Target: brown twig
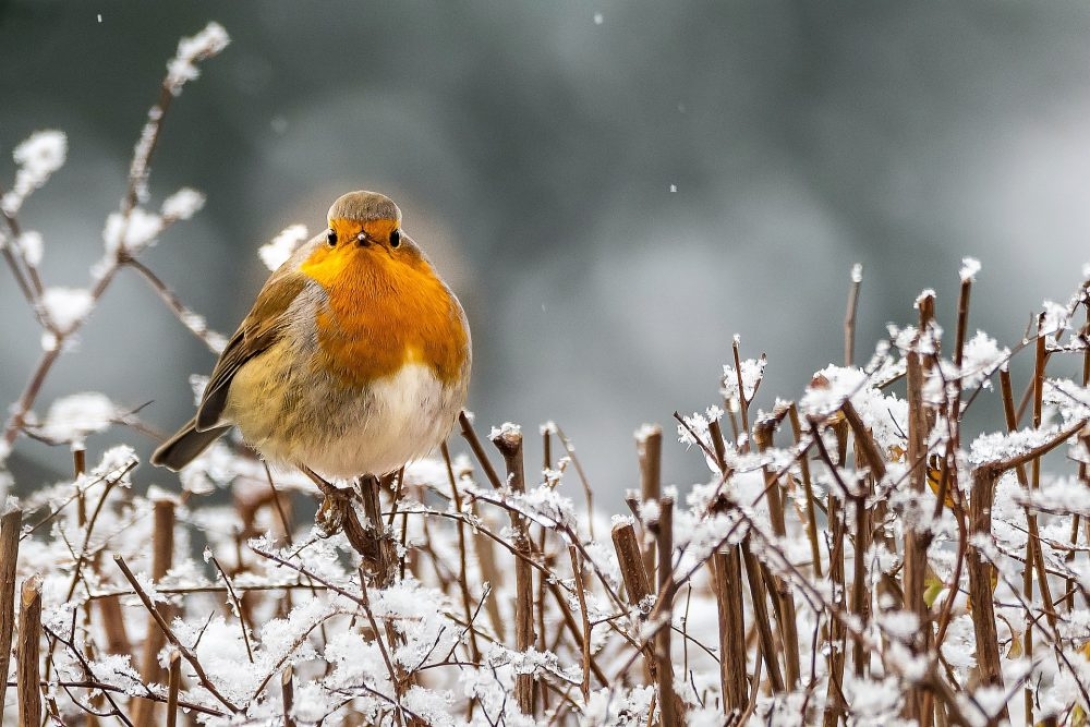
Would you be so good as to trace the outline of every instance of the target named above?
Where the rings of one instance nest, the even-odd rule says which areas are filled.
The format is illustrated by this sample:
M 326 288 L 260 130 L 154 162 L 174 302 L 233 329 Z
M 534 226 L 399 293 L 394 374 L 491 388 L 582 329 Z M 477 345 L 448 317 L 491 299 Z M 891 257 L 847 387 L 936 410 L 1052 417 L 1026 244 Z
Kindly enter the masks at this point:
M 849 367 L 853 366 L 856 322 L 857 309 L 862 280 L 862 265 L 857 263 L 852 267 L 851 278 L 851 283 L 844 322 L 844 354 L 845 366 Z
M 650 520 L 649 527 L 655 537 L 658 560 L 658 578 L 660 598 L 656 605 L 656 614 L 668 627 L 672 621 L 672 605 L 675 588 L 673 569 L 673 498 L 664 497 L 659 500 L 657 517 Z M 672 629 L 667 627 L 658 629 L 654 647 L 662 727 L 676 727 L 685 723 L 682 705 L 675 691 L 671 641 Z
M 290 664 L 281 671 L 281 685 L 284 727 L 295 727 L 295 721 L 293 716 L 294 700 L 293 675 L 292 674 L 293 669 Z
M 524 652 L 532 648 L 534 643 L 534 607 L 532 573 L 527 561 L 531 552 L 531 546 L 526 519 L 510 510 L 512 525 L 516 532 L 515 550 L 526 557 L 515 559 L 516 590 L 515 623 L 516 651 Z M 517 428 L 505 427 L 492 436 L 492 440 L 504 459 L 507 471 L 507 480 L 513 492 L 521 494 L 525 491 L 525 478 L 523 466 L 522 435 Z M 534 687 L 533 674 L 517 674 L 515 693 L 520 711 L 524 714 L 532 714 L 534 710 Z
M 16 569 L 18 558 L 19 540 L 22 524 L 22 509 L 13 506 L 0 517 L 0 678 L 0 713 L 2 711 L 6 696 L 6 677 L 9 672 L 11 649 L 16 619 L 15 613 Z
M 195 654 L 178 639 L 158 609 L 145 592 L 125 562 L 123 556 L 115 555 L 114 560 L 131 585 L 147 611 L 151 614 L 156 624 L 166 638 L 181 654 L 192 667 L 201 685 L 233 714 L 238 714 L 241 710 L 222 694 L 211 681 L 201 665 Z
M 740 551 L 738 546 L 729 546 L 713 555 L 712 562 L 718 613 L 719 633 L 721 689 L 724 696 L 723 706 L 725 715 L 740 714 L 748 707 L 746 676 L 747 672 L 745 633 L 745 620 Z
M 42 582 L 38 576 L 34 575 L 24 581 L 21 590 L 19 618 L 19 636 L 16 656 L 20 725 L 35 727 L 42 722 L 42 704 L 40 684 L 40 642 L 42 631 L 41 619 L 42 611 L 41 590 Z
M 464 522 L 458 521 L 456 526 L 459 548 L 459 573 L 458 584 L 463 606 L 467 620 L 471 619 L 472 611 L 472 598 L 469 591 L 468 580 L 468 544 L 466 536 Z M 454 504 L 456 512 L 463 512 L 463 503 L 454 472 L 447 444 L 444 441 L 441 445 L 441 451 L 445 465 Z M 479 661 L 481 653 L 478 646 L 475 632 L 470 630 L 470 652 L 474 661 Z
M 661 494 L 661 471 L 662 429 L 657 425 L 647 425 L 636 433 L 636 441 L 640 475 L 640 490 L 642 502 L 657 501 Z M 653 578 L 655 573 L 655 551 L 652 541 L 648 538 L 643 545 L 643 563 L 648 576 Z
M 590 687 L 591 653 L 591 643 L 592 627 L 588 614 L 585 593 L 585 587 L 582 575 L 582 566 L 577 548 L 573 545 L 569 545 L 568 550 L 575 580 L 575 588 L 579 603 L 582 623 L 582 632 L 580 641 L 582 657 L 582 667 L 583 671 L 581 685 L 581 690 L 584 701 L 589 700 Z
M 462 436 L 465 438 L 487 478 L 494 488 L 498 490 L 503 489 L 503 484 L 487 456 L 475 431 L 465 411 L 461 411 L 459 415 L 459 422 Z
M 156 583 L 164 577 L 170 568 L 173 560 L 175 515 L 174 504 L 171 500 L 163 499 L 153 503 L 152 558 L 151 579 Z M 149 622 L 141 660 L 141 673 L 147 683 L 157 682 L 162 683 L 162 671 L 157 657 L 165 642 L 163 633 L 154 629 L 150 620 Z M 156 720 L 154 702 L 142 701 L 134 705 L 132 717 L 135 727 L 152 727 Z M 173 609 L 169 606 L 163 606 L 164 611 L 159 617 L 166 619 L 171 618 Z M 150 618 L 157 618 L 154 613 Z
M 168 657 L 168 699 L 166 709 L 166 723 L 167 727 L 175 727 L 177 723 L 178 713 L 178 703 L 181 678 L 180 668 L 181 654 L 176 650 L 172 650 Z

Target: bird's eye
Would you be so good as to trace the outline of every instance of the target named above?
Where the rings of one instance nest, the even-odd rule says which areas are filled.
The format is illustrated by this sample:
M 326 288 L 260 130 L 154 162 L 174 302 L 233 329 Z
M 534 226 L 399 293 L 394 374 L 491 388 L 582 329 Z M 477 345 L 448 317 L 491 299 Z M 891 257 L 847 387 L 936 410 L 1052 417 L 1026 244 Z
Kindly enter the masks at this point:
M 337 242 L 337 232 L 331 228 L 326 231 L 326 237 L 327 241 L 330 246 L 335 246 Z
M 400 246 L 402 237 L 402 232 L 398 229 L 394 229 L 390 234 L 390 239 L 389 243 L 392 248 L 396 248 Z

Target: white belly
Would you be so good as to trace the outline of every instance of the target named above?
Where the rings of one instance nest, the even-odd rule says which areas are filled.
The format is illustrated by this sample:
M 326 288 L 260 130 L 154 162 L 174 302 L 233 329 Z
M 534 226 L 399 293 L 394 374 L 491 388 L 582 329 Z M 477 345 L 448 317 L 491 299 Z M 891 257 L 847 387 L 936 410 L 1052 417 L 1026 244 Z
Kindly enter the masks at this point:
M 350 407 L 347 416 L 351 421 L 342 435 L 317 444 L 307 465 L 318 472 L 336 477 L 348 477 L 366 473 L 383 474 L 397 470 L 407 463 L 427 455 L 447 437 L 464 402 L 464 392 L 453 391 L 437 379 L 430 368 L 422 364 L 406 364 L 398 373 L 373 383 L 369 392 Z
M 245 440 L 273 464 L 297 466 L 304 465 L 326 477 L 344 478 L 367 474 L 386 474 L 430 453 L 449 433 L 466 397 L 465 384 L 444 385 L 425 364 L 406 364 L 396 373 L 378 380 L 362 390 L 346 393 L 342 382 L 310 374 L 303 385 L 298 372 L 275 364 L 292 360 L 272 350 L 262 366 L 244 365 L 232 383 L 225 419 L 238 425 Z

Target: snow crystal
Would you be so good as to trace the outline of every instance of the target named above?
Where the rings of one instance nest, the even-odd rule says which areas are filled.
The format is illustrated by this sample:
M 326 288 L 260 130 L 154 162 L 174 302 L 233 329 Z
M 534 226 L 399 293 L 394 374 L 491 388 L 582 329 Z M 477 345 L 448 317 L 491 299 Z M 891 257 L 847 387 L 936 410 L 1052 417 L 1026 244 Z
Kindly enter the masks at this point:
M 197 79 L 200 74 L 195 62 L 214 56 L 223 50 L 229 44 L 230 39 L 225 29 L 218 23 L 210 22 L 201 32 L 192 37 L 180 39 L 176 56 L 167 63 L 168 73 L 164 83 L 175 97 L 180 94 L 185 83 Z
M 979 386 L 990 389 L 990 377 L 1006 363 L 1010 357 L 1010 350 L 1005 347 L 1000 348 L 995 340 L 982 331 L 977 331 L 976 335 L 965 344 L 963 352 L 963 363 L 961 372 L 962 384 L 963 389 L 971 390 Z
M 152 243 L 162 230 L 163 222 L 161 216 L 136 206 L 127 217 L 119 212 L 110 213 L 103 234 L 107 252 L 113 256 L 124 250 L 129 254 L 135 254 Z
M 14 149 L 13 158 L 19 166 L 12 189 L 0 199 L 0 206 L 7 215 L 15 215 L 28 195 L 45 184 L 49 177 L 65 163 L 67 149 L 67 139 L 65 133 L 54 130 L 45 130 L 34 133 Z
M 51 287 L 43 291 L 40 302 L 43 312 L 51 327 L 62 333 L 68 333 L 87 316 L 93 308 L 94 301 L 89 290 L 60 287 Z
M 843 402 L 862 389 L 866 383 L 866 373 L 860 369 L 831 365 L 815 374 L 799 403 L 801 411 L 811 416 L 825 418 L 839 409 Z
M 877 619 L 880 627 L 888 635 L 903 642 L 910 643 L 919 631 L 919 619 L 916 613 L 906 611 L 894 611 L 880 614 Z
M 269 270 L 274 271 L 280 267 L 308 237 L 308 230 L 303 224 L 293 224 L 282 231 L 268 243 L 259 248 L 258 253 L 263 263 Z
M 1057 434 L 1057 429 L 1053 427 L 1039 429 L 1023 429 L 1008 433 L 996 432 L 981 435 L 971 444 L 969 458 L 974 465 L 990 462 L 997 462 L 1020 455 L 1047 442 Z
M 109 427 L 121 414 L 117 406 L 104 395 L 95 391 L 67 396 L 57 400 L 50 406 L 45 421 L 39 428 L 39 433 L 49 440 L 61 442 L 80 441 L 89 434 L 102 431 Z
M 760 359 L 746 359 L 741 362 L 741 369 L 742 391 L 744 398 L 748 401 L 752 398 L 763 375 L 767 362 L 766 357 L 762 355 Z M 737 401 L 739 397 L 738 382 L 738 375 L 736 369 L 730 365 L 724 365 L 720 392 L 727 401 Z
M 17 246 L 23 258 L 30 267 L 37 267 L 41 262 L 43 255 L 43 239 L 41 234 L 36 231 L 29 230 L 22 233 L 17 240 Z
M 161 213 L 164 218 L 179 220 L 188 220 L 204 206 L 206 199 L 204 194 L 191 188 L 185 187 L 180 189 L 164 201 L 161 208 Z
M 660 426 L 656 424 L 646 423 L 634 432 L 634 436 L 637 442 L 643 443 L 652 437 L 657 436 L 661 436 L 662 430 Z
M 441 692 L 413 685 L 402 698 L 402 704 L 415 715 L 422 717 L 425 724 L 440 725 L 454 725 L 455 721 L 450 713 L 450 708 L 453 703 L 453 695 L 446 691 Z
M 936 292 L 932 289 L 923 289 L 914 302 L 914 308 L 919 309 L 923 302 L 928 299 L 934 299 L 936 296 Z
M 1044 310 L 1041 319 L 1039 335 L 1043 336 L 1052 335 L 1058 335 L 1064 331 L 1069 327 L 1069 318 L 1070 312 L 1067 307 L 1058 303 L 1046 300 L 1043 304 Z
M 962 282 L 970 282 L 975 281 L 976 274 L 980 271 L 982 266 L 979 260 L 971 257 L 966 257 L 962 259 L 962 266 L 959 272 L 959 275 Z
M 604 15 L 600 12 L 595 12 L 593 18 L 595 25 L 602 25 L 604 21 Z
M 107 450 L 103 454 L 98 465 L 92 471 L 92 475 L 99 477 L 106 477 L 131 468 L 138 460 L 133 449 L 126 445 L 118 445 Z M 127 479 L 121 483 L 127 487 Z
M 861 263 L 854 263 L 851 269 L 850 277 L 852 282 L 858 284 L 862 282 L 863 276 L 863 267 Z
M 492 427 L 489 438 L 493 440 L 502 437 L 517 435 L 521 435 L 521 428 L 519 425 L 509 422 L 505 422 L 499 427 Z
M 852 708 L 853 716 L 862 721 L 887 717 L 895 717 L 900 710 L 904 692 L 903 686 L 894 678 L 888 678 L 882 681 L 870 680 L 847 681 L 844 686 L 845 698 Z

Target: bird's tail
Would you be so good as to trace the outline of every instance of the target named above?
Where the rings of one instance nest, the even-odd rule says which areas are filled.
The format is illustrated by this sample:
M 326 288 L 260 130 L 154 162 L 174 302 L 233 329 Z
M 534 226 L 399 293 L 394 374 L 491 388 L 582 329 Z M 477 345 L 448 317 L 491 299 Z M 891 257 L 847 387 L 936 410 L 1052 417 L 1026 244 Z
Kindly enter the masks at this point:
M 230 425 L 221 426 L 201 431 L 196 430 L 196 419 L 193 418 L 154 452 L 151 458 L 152 464 L 165 467 L 173 471 L 178 471 L 189 463 L 206 449 L 229 429 Z

